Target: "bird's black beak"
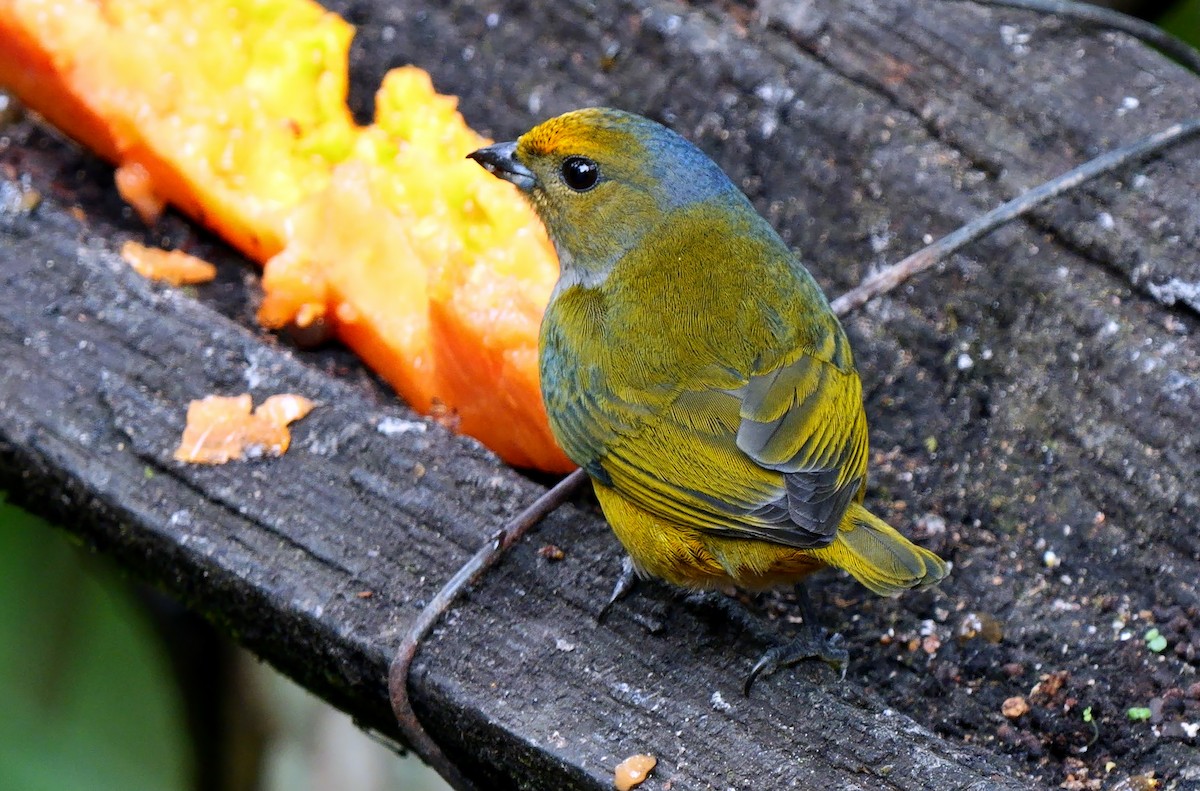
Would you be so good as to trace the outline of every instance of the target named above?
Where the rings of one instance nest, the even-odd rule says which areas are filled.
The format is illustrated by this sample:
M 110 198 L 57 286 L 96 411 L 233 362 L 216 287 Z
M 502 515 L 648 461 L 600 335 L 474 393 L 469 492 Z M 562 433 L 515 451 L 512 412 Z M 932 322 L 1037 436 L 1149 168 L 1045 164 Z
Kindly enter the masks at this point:
M 503 142 L 471 152 L 468 156 L 494 175 L 512 183 L 524 192 L 530 190 L 536 182 L 535 174 L 516 159 L 517 142 Z

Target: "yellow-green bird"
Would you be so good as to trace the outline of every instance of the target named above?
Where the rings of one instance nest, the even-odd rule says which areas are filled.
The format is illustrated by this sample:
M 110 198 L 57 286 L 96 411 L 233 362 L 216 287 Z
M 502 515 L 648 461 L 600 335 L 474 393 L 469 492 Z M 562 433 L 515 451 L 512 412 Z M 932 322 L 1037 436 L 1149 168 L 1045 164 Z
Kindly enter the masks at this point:
M 863 506 L 869 444 L 861 385 L 847 336 L 813 277 L 717 165 L 683 137 L 648 118 L 612 109 L 592 107 L 549 119 L 512 142 L 490 146 L 469 155 L 499 177 L 514 183 L 539 213 L 559 254 L 561 273 L 540 327 L 540 383 L 552 431 L 567 455 L 588 472 L 606 517 L 639 573 L 689 588 L 741 587 L 759 590 L 799 580 L 824 565 L 844 569 L 876 594 L 888 595 L 937 583 L 948 568 L 934 553 L 915 545 Z M 763 669 L 830 652 L 807 642 L 765 656 L 747 682 Z

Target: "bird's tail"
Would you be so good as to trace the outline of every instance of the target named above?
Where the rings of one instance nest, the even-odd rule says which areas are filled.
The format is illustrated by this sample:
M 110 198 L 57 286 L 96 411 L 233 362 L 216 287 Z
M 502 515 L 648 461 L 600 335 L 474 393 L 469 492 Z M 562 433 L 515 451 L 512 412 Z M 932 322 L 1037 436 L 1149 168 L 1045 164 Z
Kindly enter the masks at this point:
M 933 552 L 916 545 L 858 503 L 852 503 L 844 516 L 835 541 L 827 547 L 808 551 L 825 563 L 846 570 L 867 588 L 879 595 L 894 595 L 908 589 L 928 587 L 940 581 L 948 574 L 949 566 Z

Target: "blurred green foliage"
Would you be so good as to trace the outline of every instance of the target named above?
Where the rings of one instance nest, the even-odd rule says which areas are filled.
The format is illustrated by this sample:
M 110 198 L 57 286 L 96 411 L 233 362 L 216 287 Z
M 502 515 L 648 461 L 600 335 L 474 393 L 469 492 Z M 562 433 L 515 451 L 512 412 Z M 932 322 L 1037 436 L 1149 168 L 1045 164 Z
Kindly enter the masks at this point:
M 1200 0 L 1183 0 L 1175 5 L 1158 20 L 1158 24 L 1172 34 L 1200 49 Z
M 0 788 L 15 791 L 168 791 L 192 787 L 191 760 L 183 724 L 181 702 L 159 641 L 130 590 L 108 565 L 70 545 L 64 534 L 6 502 L 0 492 L 0 700 Z

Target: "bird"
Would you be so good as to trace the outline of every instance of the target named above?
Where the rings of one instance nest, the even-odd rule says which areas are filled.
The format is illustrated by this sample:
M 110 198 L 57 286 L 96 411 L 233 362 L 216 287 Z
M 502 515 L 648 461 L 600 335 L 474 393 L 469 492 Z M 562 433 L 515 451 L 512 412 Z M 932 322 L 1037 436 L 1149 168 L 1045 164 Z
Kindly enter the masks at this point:
M 606 520 L 627 552 L 630 571 L 614 591 L 613 602 L 636 577 L 655 577 L 687 590 L 720 590 L 733 585 L 752 592 L 793 584 L 824 567 L 842 568 L 870 591 L 885 596 L 937 584 L 950 567 L 934 553 L 913 543 L 864 506 L 869 437 L 861 383 L 848 337 L 817 282 L 790 248 L 714 161 L 680 134 L 642 115 L 595 106 L 545 120 L 511 142 L 490 145 L 467 155 L 494 175 L 515 185 L 540 217 L 558 254 L 561 269 L 540 326 L 539 359 L 542 395 L 552 433 L 568 457 L 587 472 Z M 746 678 L 745 692 L 761 674 L 815 656 L 845 668 L 846 650 L 813 627 L 766 653 Z

